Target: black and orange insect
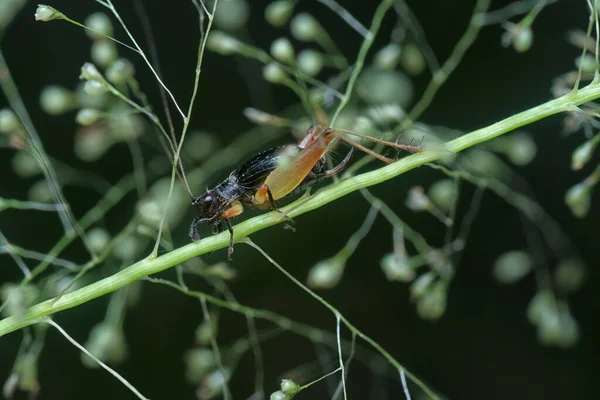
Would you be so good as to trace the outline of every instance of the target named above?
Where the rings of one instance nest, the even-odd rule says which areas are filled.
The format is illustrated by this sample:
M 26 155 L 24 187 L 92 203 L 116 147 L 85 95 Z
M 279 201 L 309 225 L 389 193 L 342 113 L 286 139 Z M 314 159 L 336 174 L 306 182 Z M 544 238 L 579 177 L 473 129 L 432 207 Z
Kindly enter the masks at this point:
M 376 153 L 343 135 L 345 133 L 363 138 L 401 150 L 416 152 L 421 150 L 419 146 L 403 145 L 339 129 L 331 128 L 320 125 L 312 125 L 306 135 L 298 144 L 280 146 L 266 150 L 256 155 L 230 174 L 222 183 L 193 199 L 192 204 L 198 209 L 200 216 L 195 218 L 190 227 L 190 235 L 193 240 L 200 239 L 197 226 L 202 223 L 211 225 L 214 233 L 219 233 L 226 227 L 230 233 L 228 256 L 230 260 L 233 252 L 233 228 L 230 220 L 242 213 L 244 204 L 251 205 L 264 210 L 277 210 L 276 201 L 289 195 L 308 189 L 317 183 L 342 172 L 351 160 L 355 147 L 385 162 L 390 163 L 396 160 Z M 326 155 L 339 139 L 353 146 L 342 161 L 336 166 L 330 169 L 326 169 Z

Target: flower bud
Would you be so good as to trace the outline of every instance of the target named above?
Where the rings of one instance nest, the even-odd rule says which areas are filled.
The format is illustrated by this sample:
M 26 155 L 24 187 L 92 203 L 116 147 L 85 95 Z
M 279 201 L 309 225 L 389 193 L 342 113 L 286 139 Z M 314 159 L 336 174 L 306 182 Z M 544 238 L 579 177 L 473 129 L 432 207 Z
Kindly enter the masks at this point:
M 80 79 L 94 81 L 99 81 L 99 82 L 103 81 L 103 77 L 94 64 L 88 62 L 83 65 L 81 69 Z
M 54 200 L 52 193 L 48 185 L 47 181 L 41 180 L 31 186 L 28 192 L 28 200 L 43 203 L 52 203 Z
M 421 186 L 413 186 L 408 192 L 405 204 L 407 208 L 415 212 L 428 210 L 431 206 L 430 200 L 425 193 Z
M 579 70 L 579 67 L 583 72 L 592 73 L 596 70 L 597 66 L 597 64 L 594 56 L 593 55 L 588 53 L 583 56 L 581 56 L 577 57 L 576 62 L 576 66 Z
M 184 356 L 184 361 L 186 365 L 186 378 L 188 382 L 195 384 L 201 383 L 208 373 L 210 373 L 216 366 L 216 359 L 213 351 L 206 348 L 194 348 L 187 351 Z
M 119 364 L 127 357 L 127 345 L 123 330 L 111 323 L 105 322 L 101 322 L 92 328 L 88 339 L 85 346 L 88 351 L 103 362 L 111 364 Z M 95 368 L 100 367 L 98 363 L 82 352 L 82 361 L 85 366 L 89 368 Z
M 6 316 L 13 316 L 20 317 L 24 315 L 29 307 L 34 303 L 38 296 L 38 291 L 36 287 L 32 285 L 23 285 L 8 283 L 0 287 L 0 298 L 2 299 L 3 307 L 2 314 Z
M 579 260 L 569 259 L 560 262 L 554 271 L 554 279 L 557 289 L 564 293 L 572 293 L 578 290 L 583 285 L 585 278 L 585 267 Z
M 519 166 L 523 166 L 529 164 L 534 159 L 537 152 L 537 147 L 530 135 L 523 133 L 518 133 L 511 136 L 508 143 L 507 154 L 512 163 Z
M 528 253 L 521 251 L 511 251 L 503 254 L 497 259 L 493 267 L 494 278 L 500 283 L 505 284 L 510 284 L 516 282 L 521 279 L 531 271 L 533 265 L 533 261 Z
M 98 159 L 111 147 L 113 143 L 112 139 L 108 137 L 104 128 L 95 126 L 78 131 L 75 137 L 74 148 L 75 153 L 78 158 L 84 161 L 92 162 Z
M 374 57 L 374 65 L 384 70 L 392 70 L 396 68 L 400 60 L 400 57 L 402 53 L 402 47 L 396 43 L 390 43 L 384 47 L 377 52 Z
M 413 87 L 411 81 L 402 73 L 397 71 L 384 70 L 372 67 L 366 69 L 359 77 L 356 84 L 356 90 L 358 95 L 367 103 L 373 105 L 395 104 L 401 107 L 407 107 L 411 101 L 413 96 Z
M 405 282 L 409 282 L 413 280 L 416 274 L 414 269 L 410 266 L 408 258 L 404 254 L 390 253 L 383 257 L 380 263 L 381 267 L 389 281 L 395 280 Z
M 40 106 L 45 112 L 51 115 L 57 115 L 62 114 L 72 109 L 74 102 L 74 97 L 72 93 L 66 89 L 62 87 L 54 85 L 50 85 L 43 89 L 40 96 Z
M 514 32 L 512 42 L 513 47 L 517 52 L 522 53 L 527 51 L 531 48 L 533 40 L 533 34 L 532 29 L 528 26 L 521 26 Z
M 294 49 L 290 41 L 287 38 L 283 37 L 275 40 L 271 45 L 270 52 L 274 59 L 285 64 L 293 64 L 295 61 L 295 54 Z
M 404 46 L 402 53 L 400 57 L 400 61 L 403 68 L 408 74 L 414 76 L 418 75 L 424 71 L 426 65 L 425 60 L 421 52 L 417 46 L 413 44 L 408 44 Z
M 278 64 L 274 63 L 270 63 L 265 65 L 263 69 L 263 75 L 266 81 L 276 84 L 280 84 L 284 82 L 288 77 L 286 73 Z
M 249 14 L 249 8 L 247 0 L 229 0 L 227 1 L 220 1 L 218 4 L 214 20 L 215 26 L 222 30 L 234 31 L 243 27 L 247 22 Z
M 105 84 L 99 81 L 94 81 L 90 80 L 85 82 L 83 89 L 85 93 L 91 96 L 99 96 L 106 92 L 107 88 Z
M 103 112 L 99 110 L 88 108 L 82 108 L 77 114 L 75 119 L 78 124 L 86 126 L 91 125 L 98 121 L 103 115 Z
M 18 129 L 21 125 L 19 120 L 15 113 L 10 108 L 5 108 L 0 111 L 0 133 L 9 133 L 14 131 Z
M 435 204 L 444 212 L 449 213 L 454 208 L 458 198 L 458 193 L 455 181 L 451 179 L 443 179 L 432 184 L 428 191 L 429 199 Z
M 90 249 L 96 254 L 98 254 L 104 251 L 110 240 L 110 235 L 105 229 L 101 228 L 92 228 L 86 235 L 87 239 L 87 243 Z
M 293 17 L 291 24 L 291 32 L 294 37 L 298 40 L 307 42 L 316 41 L 318 37 L 322 32 L 322 28 L 318 21 L 311 15 L 307 13 L 300 13 Z
M 288 20 L 292 13 L 294 8 L 295 2 L 290 0 L 277 0 L 272 2 L 266 7 L 265 12 L 265 18 L 269 24 L 278 27 L 284 25 Z
M 200 345 L 210 345 L 212 338 L 216 336 L 216 328 L 217 328 L 216 324 L 212 323 L 205 319 L 195 330 L 195 338 L 196 342 Z
M 14 172 L 20 177 L 26 179 L 37 175 L 43 172 L 39 162 L 35 157 L 28 153 L 24 151 L 16 152 L 12 159 L 12 167 Z
M 599 140 L 595 138 L 600 138 L 600 134 L 594 138 L 586 141 L 575 149 L 572 154 L 572 159 L 571 168 L 574 170 L 578 170 L 582 168 L 591 159 Z
M 565 201 L 574 216 L 581 218 L 585 217 L 588 213 L 590 209 L 591 203 L 591 193 L 592 195 L 591 187 L 585 182 L 581 182 L 569 188 L 566 193 L 565 197 Z
M 446 283 L 439 281 L 434 284 L 432 288 L 425 293 L 422 297 L 418 298 L 416 308 L 419 315 L 422 319 L 429 320 L 437 320 L 444 314 L 447 304 L 447 292 Z
M 113 29 L 111 21 L 109 17 L 105 14 L 101 12 L 97 12 L 90 15 L 86 18 L 84 23 L 89 29 L 85 32 L 90 38 L 95 40 L 102 39 L 106 38 L 106 36 L 113 36 Z
M 240 42 L 232 36 L 221 31 L 212 31 L 208 38 L 207 45 L 209 49 L 220 54 L 225 55 L 229 55 L 234 54 L 238 52 L 241 46 Z
M 130 61 L 126 59 L 120 58 L 110 65 L 106 71 L 106 76 L 107 80 L 116 85 L 119 85 L 125 83 L 134 76 L 135 72 L 134 66 Z
M 132 235 L 128 235 L 121 239 L 123 240 L 118 241 L 113 250 L 112 254 L 118 259 L 125 261 L 130 261 L 135 260 L 138 255 L 140 254 L 144 247 L 144 243 L 139 237 Z
M 217 137 L 214 135 L 204 131 L 197 131 L 189 134 L 186 138 L 185 146 L 183 150 L 188 158 L 194 161 L 201 161 L 206 159 L 213 154 L 215 150 L 219 147 L 219 143 Z
M 34 16 L 36 21 L 46 22 L 57 19 L 65 19 L 65 15 L 51 6 L 39 4 L 37 8 Z
M 289 400 L 292 398 L 281 391 L 277 391 L 272 393 L 271 394 L 269 398 L 271 400 Z
M 282 379 L 280 387 L 281 387 L 281 392 L 282 392 L 286 395 L 292 397 L 296 395 L 301 389 L 298 384 L 296 384 L 293 380 L 289 379 Z
M 108 39 L 94 41 L 91 48 L 91 57 L 93 62 L 98 65 L 104 68 L 108 67 L 110 65 L 118 58 L 118 54 L 116 46 L 114 42 Z
M 410 287 L 411 299 L 418 299 L 427 293 L 436 277 L 435 273 L 430 271 L 421 275 L 415 280 L 413 282 Z
M 306 49 L 301 51 L 298 55 L 297 61 L 297 65 L 300 71 L 309 76 L 314 76 L 318 75 L 321 71 L 323 67 L 323 55 L 315 50 L 310 49 Z
M 308 286 L 319 289 L 329 289 L 334 287 L 338 284 L 342 277 L 345 265 L 343 261 L 336 258 L 329 258 L 319 262 L 310 269 L 307 281 Z

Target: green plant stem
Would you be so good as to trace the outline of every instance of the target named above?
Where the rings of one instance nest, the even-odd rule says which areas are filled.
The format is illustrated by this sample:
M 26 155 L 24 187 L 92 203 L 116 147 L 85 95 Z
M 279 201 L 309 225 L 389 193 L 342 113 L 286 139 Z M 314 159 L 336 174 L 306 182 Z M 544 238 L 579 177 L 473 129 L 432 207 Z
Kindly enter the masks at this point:
M 487 127 L 475 131 L 455 139 L 438 148 L 415 154 L 376 170 L 358 175 L 319 191 L 309 198 L 302 198 L 280 210 L 291 217 L 295 217 L 319 208 L 357 190 L 384 182 L 425 164 L 434 162 L 483 142 L 488 141 L 510 131 L 562 112 L 573 110 L 577 106 L 600 98 L 600 84 L 596 81 L 586 87 L 507 118 Z M 194 257 L 227 247 L 229 242 L 228 231 L 189 244 L 158 257 L 144 259 L 108 277 L 70 293 L 65 294 L 59 300 L 51 299 L 31 307 L 21 317 L 11 316 L 0 321 L 0 336 L 39 322 L 41 318 L 79 305 L 119 289 L 146 276 L 158 273 Z M 278 212 L 270 212 L 247 220 L 235 226 L 235 242 L 256 232 L 285 221 Z

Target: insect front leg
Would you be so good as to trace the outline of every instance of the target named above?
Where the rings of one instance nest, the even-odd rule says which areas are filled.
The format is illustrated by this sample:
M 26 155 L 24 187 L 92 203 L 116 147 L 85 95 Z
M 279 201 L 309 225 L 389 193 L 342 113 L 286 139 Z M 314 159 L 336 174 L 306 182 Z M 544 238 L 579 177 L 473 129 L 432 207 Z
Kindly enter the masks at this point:
M 190 226 L 189 232 L 189 236 L 191 237 L 193 241 L 196 241 L 200 239 L 200 236 L 198 231 L 197 226 L 200 222 L 203 219 L 199 217 L 195 217 Z

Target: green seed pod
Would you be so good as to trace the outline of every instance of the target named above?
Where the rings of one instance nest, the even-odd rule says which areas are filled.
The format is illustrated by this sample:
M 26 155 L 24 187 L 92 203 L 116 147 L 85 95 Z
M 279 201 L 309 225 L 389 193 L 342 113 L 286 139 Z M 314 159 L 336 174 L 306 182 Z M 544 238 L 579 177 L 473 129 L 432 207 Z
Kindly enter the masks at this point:
M 449 213 L 454 208 L 458 198 L 458 192 L 456 182 L 452 179 L 443 179 L 432 184 L 428 191 L 429 197 L 434 204 L 444 212 Z
M 86 126 L 91 125 L 97 122 L 103 116 L 103 112 L 99 110 L 88 108 L 82 108 L 77 114 L 75 119 L 78 124 Z
M 493 273 L 495 278 L 499 283 L 506 284 L 514 283 L 526 276 L 532 269 L 533 265 L 533 261 L 530 255 L 523 251 L 511 251 L 503 254 L 495 261 L 493 268 Z
M 299 385 L 294 382 L 293 380 L 289 379 L 282 379 L 280 387 L 281 387 L 281 392 L 290 397 L 290 398 L 296 395 L 300 390 L 300 389 Z
M 329 289 L 335 287 L 340 281 L 344 271 L 345 263 L 336 258 L 329 258 L 319 262 L 310 269 L 307 281 L 308 286 L 312 288 L 323 289 Z
M 532 30 L 530 26 L 523 26 L 517 25 L 513 33 L 512 41 L 512 45 L 515 50 L 520 53 L 526 52 L 531 48 L 533 40 L 533 34 Z
M 581 218 L 585 217 L 588 213 L 590 209 L 591 205 L 591 197 L 592 191 L 590 186 L 584 181 L 570 187 L 566 193 L 565 197 L 565 201 L 574 216 Z
M 106 71 L 106 76 L 107 80 L 116 85 L 124 84 L 125 83 L 134 76 L 135 72 L 134 66 L 130 61 L 126 59 L 120 58 L 110 65 Z
M 107 87 L 102 82 L 98 81 L 86 81 L 83 88 L 83 89 L 87 95 L 94 96 L 101 95 L 107 91 Z
M 207 46 L 210 50 L 218 53 L 224 55 L 231 55 L 237 53 L 241 47 L 241 43 L 237 39 L 232 36 L 221 31 L 213 31 L 208 38 Z
M 19 120 L 15 113 L 10 108 L 5 108 L 0 111 L 0 133 L 10 133 L 18 129 L 21 125 Z
M 31 186 L 28 192 L 28 200 L 44 203 L 53 203 L 54 199 L 47 182 L 44 180 L 40 180 Z
M 266 81 L 275 84 L 280 84 L 288 79 L 288 75 L 278 64 L 274 63 L 270 63 L 265 65 L 263 69 L 263 75 Z
M 298 55 L 297 62 L 298 67 L 300 71 L 309 76 L 314 76 L 318 75 L 321 71 L 323 67 L 323 55 L 315 50 L 310 49 L 306 49 L 301 51 Z
M 116 46 L 114 42 L 105 38 L 104 40 L 96 40 L 92 43 L 91 52 L 91 57 L 93 62 L 101 67 L 105 68 L 112 64 L 118 57 L 118 54 Z
M 265 12 L 265 18 L 268 23 L 274 26 L 278 27 L 284 25 L 288 20 L 292 13 L 294 8 L 295 2 L 290 0 L 278 0 L 272 2 L 266 7 Z
M 271 394 L 269 398 L 271 400 L 289 400 L 292 398 L 281 391 L 277 391 L 272 393 Z
M 37 159 L 30 154 L 24 151 L 18 151 L 14 156 L 12 160 L 12 167 L 15 173 L 20 177 L 26 179 L 37 175 L 42 173 L 42 169 Z
M 87 239 L 87 243 L 90 249 L 96 254 L 98 254 L 104 251 L 109 242 L 111 238 L 109 234 L 105 229 L 101 228 L 92 228 L 86 235 Z
M 51 115 L 59 115 L 71 110 L 74 104 L 74 98 L 73 93 L 62 87 L 54 85 L 50 85 L 43 89 L 40 96 L 40 106 L 45 112 Z
M 275 40 L 271 45 L 270 52 L 274 59 L 282 63 L 287 64 L 294 64 L 295 60 L 295 54 L 294 49 L 290 41 L 287 38 L 283 37 Z
M 90 38 L 95 40 L 99 39 L 103 39 L 107 36 L 113 36 L 113 29 L 112 24 L 110 18 L 106 14 L 99 12 L 90 15 L 86 18 L 84 23 L 89 29 L 85 32 Z
M 311 15 L 307 13 L 300 13 L 293 17 L 291 23 L 290 29 L 292 34 L 296 39 L 301 41 L 308 42 L 316 41 L 322 31 L 322 28 L 318 21 Z
M 375 55 L 373 64 L 377 67 L 383 70 L 391 70 L 395 69 L 400 61 L 400 59 L 402 52 L 402 48 L 399 44 L 395 43 L 390 43 L 379 50 Z
M 425 295 L 429 290 L 436 277 L 436 274 L 430 271 L 425 273 L 421 275 L 415 280 L 413 282 L 410 287 L 411 299 L 418 299 Z
M 195 333 L 195 338 L 196 342 L 200 345 L 210 345 L 211 341 L 216 335 L 216 324 L 207 322 L 206 320 L 196 328 Z
M 438 320 L 444 313 L 447 306 L 447 288 L 445 282 L 438 281 L 422 296 L 418 298 L 416 306 L 417 312 L 422 319 L 429 320 Z
M 573 293 L 580 289 L 584 282 L 586 273 L 584 264 L 578 260 L 573 259 L 569 259 L 560 262 L 554 271 L 554 281 L 557 289 L 564 293 Z
M 382 259 L 380 263 L 381 267 L 385 274 L 388 280 L 393 281 L 410 282 L 415 278 L 416 274 L 415 269 L 410 266 L 408 258 L 405 255 L 393 253 L 387 253 Z
M 403 108 L 407 107 L 411 101 L 413 96 L 413 87 L 411 81 L 402 73 L 397 71 L 384 70 L 372 67 L 366 69 L 359 77 L 356 84 L 356 90 L 358 95 L 367 103 L 373 105 L 395 104 Z
M 78 131 L 75 137 L 74 148 L 75 153 L 78 158 L 84 161 L 92 162 L 95 161 L 105 154 L 105 152 L 113 145 L 113 140 L 107 135 L 105 129 L 102 127 L 92 127 Z
M 407 197 L 405 203 L 406 207 L 411 210 L 416 212 L 428 210 L 431 206 L 431 202 L 425 193 L 421 186 L 413 186 L 408 192 Z
M 217 6 L 214 21 L 215 24 L 218 28 L 229 31 L 234 31 L 243 27 L 247 22 L 249 14 L 249 8 L 247 0 L 229 0 L 227 1 L 220 1 Z
M 531 137 L 525 133 L 517 133 L 509 137 L 509 145 L 507 150 L 507 154 L 512 163 L 519 166 L 523 166 L 529 164 L 534 159 L 537 152 L 537 146 Z
M 196 384 L 201 383 L 206 376 L 216 367 L 216 359 L 213 351 L 206 348 L 194 348 L 187 351 L 184 356 L 184 361 L 186 365 L 186 378 L 189 383 Z
M 85 346 L 88 351 L 103 362 L 111 364 L 118 364 L 125 360 L 127 353 L 127 345 L 123 330 L 113 324 L 106 322 L 101 322 L 92 328 L 88 339 Z M 101 367 L 95 361 L 82 352 L 81 356 L 83 364 L 89 368 L 94 368 Z
M 592 73 L 595 71 L 598 66 L 596 62 L 595 57 L 591 54 L 585 54 L 587 55 L 577 57 L 575 64 L 578 69 L 581 68 L 583 72 Z
M 103 79 L 102 75 L 94 64 L 87 62 L 89 63 L 86 63 L 82 66 L 80 75 L 80 79 L 94 81 L 99 81 L 99 82 L 103 81 Z
M 54 8 L 50 6 L 40 4 L 37 8 L 34 16 L 36 21 L 46 22 L 57 19 L 65 19 L 65 15 L 59 11 Z
M 540 323 L 543 313 L 545 313 L 548 308 L 554 307 L 554 299 L 552 293 L 544 290 L 537 293 L 536 294 L 529 303 L 527 307 L 527 317 L 530 322 L 534 325 L 538 325 Z
M 421 52 L 417 46 L 413 44 L 408 44 L 404 46 L 402 53 L 400 57 L 400 61 L 403 68 L 408 74 L 414 76 L 418 75 L 422 73 L 426 66 L 425 60 Z

